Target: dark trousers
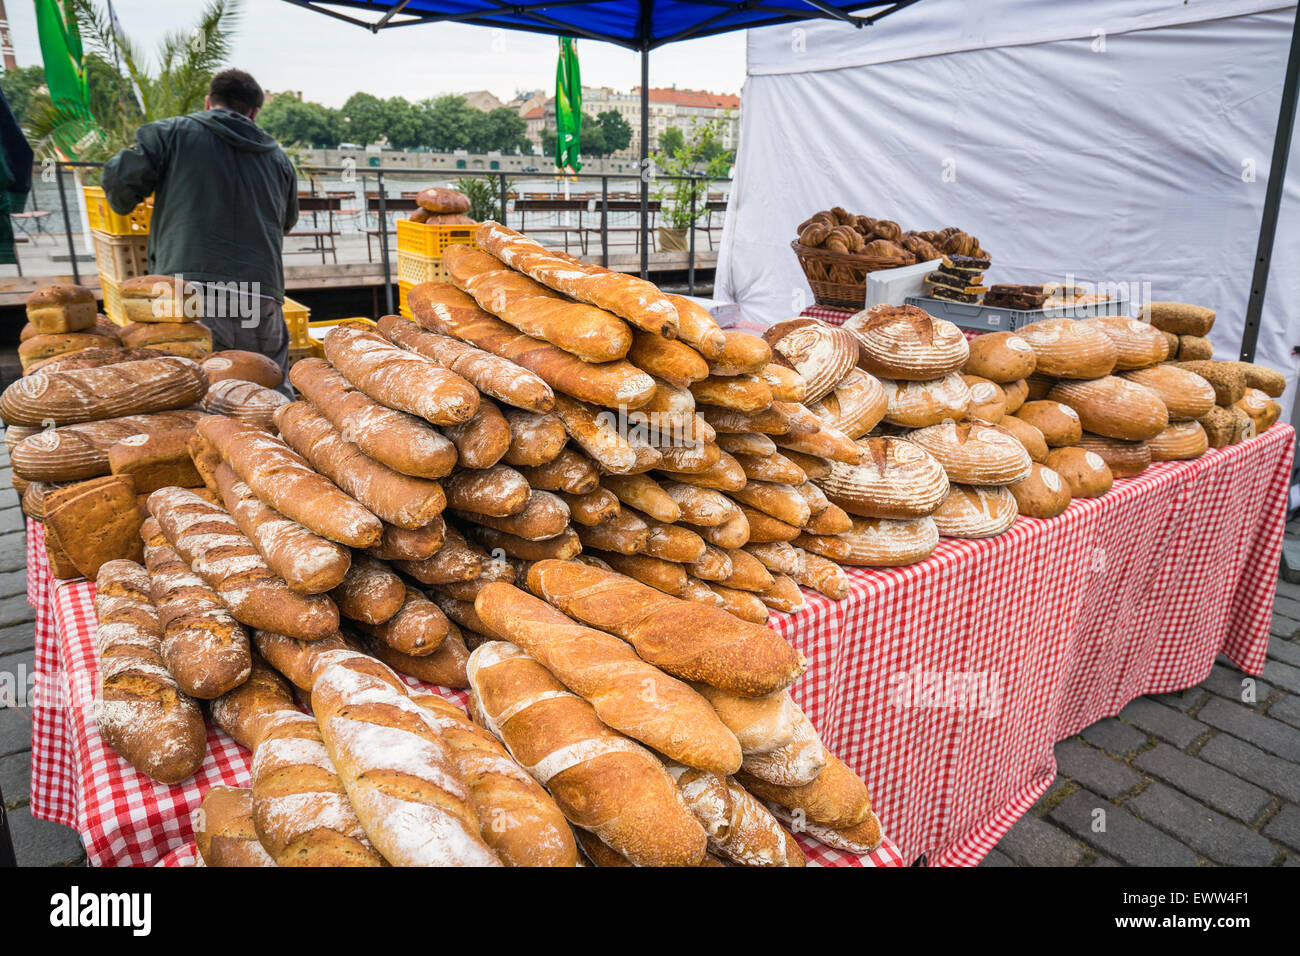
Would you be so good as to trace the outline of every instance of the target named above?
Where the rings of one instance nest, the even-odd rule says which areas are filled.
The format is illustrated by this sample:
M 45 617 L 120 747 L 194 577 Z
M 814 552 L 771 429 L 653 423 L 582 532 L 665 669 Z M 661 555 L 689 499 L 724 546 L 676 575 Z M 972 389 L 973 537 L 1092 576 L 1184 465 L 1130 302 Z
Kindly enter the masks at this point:
M 214 351 L 236 349 L 262 354 L 279 364 L 286 377 L 279 390 L 293 399 L 293 391 L 287 380 L 289 337 L 280 302 L 261 296 L 247 296 L 232 301 L 229 308 L 222 309 L 223 314 L 205 316 L 204 323 L 212 331 Z

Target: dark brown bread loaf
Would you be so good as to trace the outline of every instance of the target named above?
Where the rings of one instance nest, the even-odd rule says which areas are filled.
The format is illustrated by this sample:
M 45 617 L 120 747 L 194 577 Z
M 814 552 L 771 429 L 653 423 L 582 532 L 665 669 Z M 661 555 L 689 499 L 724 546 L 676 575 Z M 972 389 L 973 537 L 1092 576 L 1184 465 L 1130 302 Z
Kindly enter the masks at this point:
M 0 397 L 0 416 L 9 424 L 42 426 L 70 424 L 180 408 L 198 401 L 207 389 L 207 378 L 195 362 L 176 357 L 160 358 L 71 371 L 39 372 L 12 383 Z
M 384 563 L 359 553 L 353 557 L 351 565 L 344 580 L 330 592 L 342 616 L 366 624 L 380 624 L 390 619 L 401 610 L 406 598 L 406 589 L 399 576 Z
M 225 350 L 213 353 L 201 361 L 200 365 L 207 376 L 210 384 L 227 379 L 237 379 L 256 383 L 268 388 L 278 388 L 283 382 L 283 372 L 275 361 L 262 354 L 241 350 Z
M 12 448 L 11 458 L 14 474 L 30 481 L 64 482 L 96 477 L 110 472 L 108 449 L 123 439 L 131 436 L 193 427 L 202 414 L 190 411 L 169 411 L 63 426 L 29 435 Z

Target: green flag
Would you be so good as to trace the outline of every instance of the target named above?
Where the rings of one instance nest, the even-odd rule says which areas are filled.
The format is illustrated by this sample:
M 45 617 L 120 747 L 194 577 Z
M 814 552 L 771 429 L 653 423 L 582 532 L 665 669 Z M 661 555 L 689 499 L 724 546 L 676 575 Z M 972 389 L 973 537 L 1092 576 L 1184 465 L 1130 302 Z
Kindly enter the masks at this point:
M 555 165 L 562 170 L 570 169 L 574 172 L 581 171 L 580 148 L 582 105 L 582 94 L 579 64 L 574 39 L 561 36 L 556 81 L 556 115 L 557 131 L 555 151 Z
M 74 160 L 103 135 L 88 107 L 88 89 L 80 35 L 70 0 L 61 4 L 56 0 L 35 0 L 39 40 L 50 98 L 59 114 L 59 122 L 51 135 L 55 147 L 68 159 Z

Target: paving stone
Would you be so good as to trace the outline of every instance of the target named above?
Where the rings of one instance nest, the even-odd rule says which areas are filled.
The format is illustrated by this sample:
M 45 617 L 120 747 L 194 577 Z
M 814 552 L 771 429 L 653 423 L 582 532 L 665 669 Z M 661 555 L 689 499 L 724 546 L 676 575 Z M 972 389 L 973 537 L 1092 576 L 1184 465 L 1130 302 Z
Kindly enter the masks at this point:
M 1300 767 L 1291 762 L 1267 753 L 1229 734 L 1220 734 L 1207 741 L 1197 754 L 1198 758 L 1208 761 L 1240 777 L 1246 778 L 1257 785 L 1282 798 L 1295 802 L 1300 802 Z
M 0 758 L 0 791 L 3 795 L 3 803 L 6 809 L 28 803 L 30 799 L 31 771 L 31 754 L 29 750 Z
M 35 633 L 34 621 L 0 628 L 0 655 L 34 649 Z
M 1057 827 L 1032 815 L 1025 815 L 999 841 L 997 848 L 1019 864 L 1027 866 L 1077 866 L 1084 860 L 1085 851 L 1076 839 Z
M 1293 620 L 1300 621 L 1300 601 L 1280 595 L 1275 597 L 1274 608 L 1274 613 Z
M 1276 590 L 1276 595 L 1288 598 L 1292 600 L 1300 601 L 1300 584 L 1297 584 L 1279 580 Z M 1297 529 L 1300 529 L 1300 522 L 1296 522 Z
M 1207 694 L 1203 688 L 1198 686 L 1179 692 L 1150 695 L 1151 699 L 1185 713 L 1189 711 L 1206 699 Z
M 8 814 L 18 866 L 46 866 L 75 863 L 85 857 L 80 839 L 75 831 L 67 827 L 34 818 L 28 808 L 23 807 Z
M 1294 762 L 1300 762 L 1300 731 L 1281 722 L 1255 713 L 1244 706 L 1216 698 L 1208 702 L 1198 714 L 1199 718 L 1208 724 L 1251 743 L 1268 752 Z
M 1281 865 L 1284 867 L 1300 867 L 1300 856 L 1287 856 Z
M 25 533 L 10 533 L 8 534 L 0 534 L 0 572 L 14 571 L 25 567 L 26 561 L 26 546 Z
M 1015 862 L 995 848 L 988 853 L 978 865 L 981 867 L 1012 867 L 1016 866 Z
M 1129 703 L 1119 714 L 1122 719 L 1135 726 L 1180 748 L 1185 748 L 1208 729 L 1201 723 L 1180 712 L 1146 698 L 1137 698 Z
M 1240 703 L 1246 703 L 1251 706 L 1269 696 L 1272 690 L 1269 684 L 1259 678 L 1247 675 L 1236 669 L 1219 664 L 1215 664 L 1206 678 L 1199 686 L 1221 696 Z M 1245 701 L 1242 696 L 1248 686 L 1245 681 L 1253 682 L 1253 701 Z
M 1054 805 L 1061 791 L 1073 787 L 1072 783 L 1058 773 L 1053 782 L 1049 787 L 1036 801 L 1030 811 L 1035 811 L 1049 805 Z
M 1263 837 L 1239 823 L 1213 811 L 1171 788 L 1154 782 L 1141 793 L 1126 802 L 1125 806 L 1146 820 L 1177 836 L 1180 842 L 1198 851 L 1215 862 L 1236 866 L 1267 866 L 1278 856 L 1278 851 Z
M 1270 635 L 1287 640 L 1290 640 L 1300 629 L 1300 623 L 1290 619 L 1274 614 L 1272 617 L 1270 625 Z
M 35 620 L 35 610 L 28 603 L 25 595 L 18 595 L 6 598 L 0 598 L 0 626 L 7 626 Z
M 30 749 L 32 727 L 30 709 L 0 707 L 0 756 L 5 756 Z
M 1271 705 L 1267 712 L 1269 717 L 1285 722 L 1294 727 L 1300 728 L 1300 696 L 1292 695 L 1286 695 Z
M 1269 821 L 1263 829 L 1263 833 L 1268 836 L 1284 843 L 1293 849 L 1300 850 L 1300 808 L 1292 804 L 1285 804 Z
M 1196 757 L 1188 756 L 1163 743 L 1152 749 L 1138 754 L 1132 763 L 1149 774 L 1159 777 L 1183 792 L 1212 807 L 1247 824 L 1255 820 L 1272 800 L 1271 795 L 1259 787 Z
M 1089 865 L 1095 867 L 1120 867 L 1125 865 L 1116 860 L 1101 854 L 1095 854 L 1093 860 Z
M 25 516 L 20 509 L 11 509 L 0 510 L 0 531 L 7 532 L 21 532 L 25 531 Z
M 1113 805 L 1098 795 L 1081 789 L 1067 797 L 1049 813 L 1050 818 L 1091 846 L 1112 857 L 1132 866 L 1192 866 L 1197 864 L 1197 854 L 1176 840 L 1135 816 L 1123 807 Z M 1092 830 L 1098 809 L 1104 811 L 1104 828 L 1100 833 Z
M 1281 687 L 1294 694 L 1300 694 L 1300 668 L 1277 660 L 1268 660 L 1263 668 L 1262 676 L 1273 684 Z
M 1300 644 L 1274 637 L 1268 644 L 1267 653 L 1270 658 L 1282 661 L 1293 666 L 1300 667 Z
M 1118 797 L 1128 792 L 1141 783 L 1141 777 L 1126 765 L 1096 749 L 1076 740 L 1068 740 L 1056 745 L 1055 754 L 1060 773 L 1088 788 L 1107 797 Z
M 1126 754 L 1144 745 L 1148 739 L 1147 735 L 1138 731 L 1115 718 L 1106 718 L 1083 730 L 1080 735 L 1088 742 L 1110 753 L 1118 755 Z
M 25 597 L 27 584 L 26 568 L 16 571 L 0 572 L 0 598 L 20 595 Z

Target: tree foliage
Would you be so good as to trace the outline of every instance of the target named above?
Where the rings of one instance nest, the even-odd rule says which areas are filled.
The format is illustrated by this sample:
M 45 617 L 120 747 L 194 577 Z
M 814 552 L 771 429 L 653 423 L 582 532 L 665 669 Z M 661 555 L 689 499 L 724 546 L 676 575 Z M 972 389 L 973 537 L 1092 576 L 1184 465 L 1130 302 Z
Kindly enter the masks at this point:
M 703 214 L 709 184 L 713 179 L 726 178 L 735 159 L 734 151 L 728 150 L 721 144 L 727 118 L 717 117 L 692 127 L 689 141 L 676 127 L 671 127 L 660 136 L 661 151 L 653 155 L 658 183 L 656 198 L 660 200 L 665 221 L 670 226 L 681 229 L 690 228 Z M 677 142 L 679 136 L 682 142 L 670 151 L 664 149 L 665 139 L 671 146 Z M 676 133 L 678 137 L 668 137 L 668 133 Z
M 28 66 L 6 71 L 0 77 L 0 88 L 19 126 L 25 126 L 31 106 L 34 100 L 45 94 L 45 74 L 42 66 Z

